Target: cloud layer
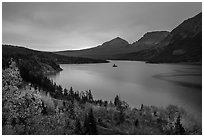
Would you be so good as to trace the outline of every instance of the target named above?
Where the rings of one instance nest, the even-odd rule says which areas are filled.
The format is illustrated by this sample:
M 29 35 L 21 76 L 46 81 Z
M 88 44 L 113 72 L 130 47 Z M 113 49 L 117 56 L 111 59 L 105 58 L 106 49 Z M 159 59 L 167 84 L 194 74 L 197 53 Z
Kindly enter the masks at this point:
M 2 9 L 2 36 L 4 44 L 11 44 L 25 46 L 34 49 L 53 51 L 69 49 L 80 49 L 99 45 L 106 41 L 107 41 L 119 36 L 125 39 L 130 43 L 137 41 L 142 35 L 148 31 L 161 30 L 168 30 L 170 31 L 178 25 L 184 20 L 197 14 L 202 11 L 202 7 L 201 3 L 128 3 L 5 3 L 4 1 Z

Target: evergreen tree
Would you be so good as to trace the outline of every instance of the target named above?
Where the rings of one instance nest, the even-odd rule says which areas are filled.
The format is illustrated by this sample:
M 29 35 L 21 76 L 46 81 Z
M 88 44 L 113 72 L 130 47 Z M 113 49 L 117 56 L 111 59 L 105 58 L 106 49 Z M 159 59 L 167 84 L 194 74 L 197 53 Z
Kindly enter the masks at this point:
M 104 101 L 104 107 L 107 107 L 108 106 L 108 102 L 106 101 Z
M 117 95 L 114 100 L 114 105 L 115 105 L 117 110 L 120 111 L 116 114 L 116 118 L 117 124 L 120 124 L 124 122 L 125 120 L 125 112 L 124 114 L 125 109 L 129 106 L 126 105 L 126 102 L 120 100 L 119 96 Z
M 137 118 L 134 122 L 135 127 L 138 127 L 139 123 L 139 120 Z
M 97 135 L 98 133 L 96 125 L 96 122 L 94 117 L 92 107 L 89 112 L 88 116 L 86 115 L 85 114 L 84 128 L 84 134 L 93 135 Z
M 119 112 L 119 124 L 123 123 L 125 121 L 125 117 L 124 110 L 121 109 Z
M 89 132 L 89 124 L 88 115 L 86 113 L 85 115 L 83 129 L 83 134 L 88 134 Z
M 76 100 L 79 101 L 80 101 L 80 96 L 79 91 L 76 91 L 74 94 Z
M 72 100 L 74 97 L 74 92 L 72 87 L 70 87 L 69 94 Z
M 144 107 L 144 105 L 142 103 L 141 106 L 140 111 L 143 111 Z
M 67 97 L 68 93 L 68 91 L 65 87 L 64 92 L 65 97 Z
M 180 121 L 180 115 L 179 115 L 176 120 L 175 127 L 175 134 L 184 135 L 185 134 L 185 130 L 182 125 Z
M 81 124 L 79 118 L 77 118 L 75 124 L 74 134 L 79 135 L 83 134 L 82 133 L 82 129 Z
M 44 115 L 47 115 L 48 111 L 47 113 L 47 107 L 42 100 L 42 109 L 41 113 Z
M 114 100 L 114 104 L 117 108 L 118 104 L 119 106 L 121 102 L 119 96 L 117 95 Z
M 91 91 L 90 89 L 87 93 L 87 97 L 89 102 L 93 102 L 93 96 Z
M 71 102 L 69 106 L 69 117 L 72 119 L 76 119 L 76 116 L 74 108 L 74 101 L 72 99 Z
M 81 94 L 82 103 L 86 103 L 88 101 L 87 90 L 86 93 L 82 91 Z
M 114 100 L 114 104 L 118 110 L 120 107 L 122 107 L 122 101 L 121 101 L 119 96 L 117 95 Z

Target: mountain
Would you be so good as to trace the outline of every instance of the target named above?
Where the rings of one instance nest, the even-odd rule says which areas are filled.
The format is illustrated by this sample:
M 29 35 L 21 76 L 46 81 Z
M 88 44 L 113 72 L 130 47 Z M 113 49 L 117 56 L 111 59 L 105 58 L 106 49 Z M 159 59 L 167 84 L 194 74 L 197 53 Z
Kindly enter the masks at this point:
M 118 37 L 106 42 L 99 46 L 87 49 L 79 50 L 75 50 L 69 51 L 71 50 L 55 52 L 56 54 L 68 56 L 83 57 L 87 57 L 87 58 L 111 60 L 111 59 L 118 60 L 133 60 L 151 62 L 200 62 L 202 55 L 202 13 L 200 13 L 193 17 L 188 19 L 183 22 L 170 32 L 166 31 L 158 31 L 148 32 L 142 36 L 139 40 L 131 44 L 123 39 Z
M 202 13 L 199 13 L 199 14 L 193 17 L 186 20 L 179 25 L 179 26 L 172 30 L 171 34 L 173 35 L 174 39 L 182 39 L 190 37 L 192 38 L 193 37 L 199 33 L 202 32 Z
M 49 52 L 43 52 L 35 50 L 30 49 L 23 47 L 8 45 L 2 45 L 2 64 L 3 68 L 5 68 L 9 66 L 10 59 L 12 58 L 18 62 L 19 63 L 23 63 L 27 65 L 34 66 L 35 70 L 32 71 L 38 71 L 44 73 L 44 74 L 49 73 L 54 73 L 61 70 L 60 66 L 57 64 L 65 64 L 63 63 L 70 64 L 89 63 L 105 63 L 109 61 L 92 59 L 76 57 L 71 57 L 59 55 Z
M 54 53 L 61 55 L 70 56 L 81 57 L 85 57 L 97 59 L 120 59 L 119 54 L 124 54 L 132 52 L 136 52 L 153 47 L 162 40 L 168 36 L 169 32 L 165 31 L 156 31 L 154 32 L 149 32 L 144 35 L 141 39 L 137 41 L 132 44 L 130 44 L 125 40 L 119 37 L 113 39 L 104 43 L 103 44 L 96 47 L 91 48 L 82 50 L 72 50 L 56 52 Z
M 71 50 L 56 52 L 54 53 L 61 55 L 69 56 L 80 57 L 84 57 L 98 59 L 109 59 L 116 54 L 123 53 L 127 53 L 123 51 L 126 51 L 128 49 L 129 43 L 123 39 L 119 37 L 117 37 L 100 45 L 99 46 L 87 49 L 79 50 Z
M 168 45 L 157 54 L 148 61 L 151 62 L 201 62 L 202 60 L 202 13 L 199 13 L 199 14 L 193 17 L 186 20 L 177 27 L 171 31 L 170 36 L 171 37 Z
M 100 46 L 99 45 L 100 48 L 104 47 L 113 48 L 124 48 L 128 46 L 129 44 L 127 41 L 119 37 L 116 38 L 104 43 Z
M 134 60 L 158 63 L 163 62 L 201 62 L 202 56 L 202 13 L 199 13 L 199 14 L 193 17 L 188 19 L 183 22 L 169 33 L 168 36 L 167 36 L 154 46 L 138 52 L 134 52 L 125 54 L 121 54 L 117 55 L 117 58 L 125 60 Z

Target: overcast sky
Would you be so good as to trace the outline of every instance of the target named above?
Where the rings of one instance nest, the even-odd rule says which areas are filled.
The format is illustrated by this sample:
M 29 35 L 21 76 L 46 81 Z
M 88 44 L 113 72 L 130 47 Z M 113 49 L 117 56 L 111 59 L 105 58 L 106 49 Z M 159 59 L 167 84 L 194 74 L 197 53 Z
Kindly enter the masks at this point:
M 162 30 L 166 30 L 170 31 L 178 25 L 184 20 L 197 14 L 202 11 L 202 7 L 201 3 L 128 3 L 5 3 L 4 1 L 2 9 L 2 39 L 4 44 L 11 44 L 25 46 L 34 49 L 52 51 L 56 51 L 68 49 L 81 49 L 89 47 L 93 47 L 101 44 L 118 36 L 126 40 L 130 43 L 132 43 L 136 41 L 148 31 Z

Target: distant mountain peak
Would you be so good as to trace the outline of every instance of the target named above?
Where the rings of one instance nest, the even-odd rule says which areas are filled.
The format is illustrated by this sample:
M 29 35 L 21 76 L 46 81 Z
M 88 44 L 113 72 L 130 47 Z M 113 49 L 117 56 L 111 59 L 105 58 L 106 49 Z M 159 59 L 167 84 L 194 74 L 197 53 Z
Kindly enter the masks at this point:
M 107 42 L 119 41 L 128 43 L 128 42 L 120 37 L 117 37 L 113 39 Z
M 117 37 L 111 40 L 125 40 L 121 38 L 121 37 Z
M 100 46 L 102 47 L 123 47 L 129 45 L 129 43 L 125 40 L 119 37 L 117 37 L 109 41 L 105 42 Z

